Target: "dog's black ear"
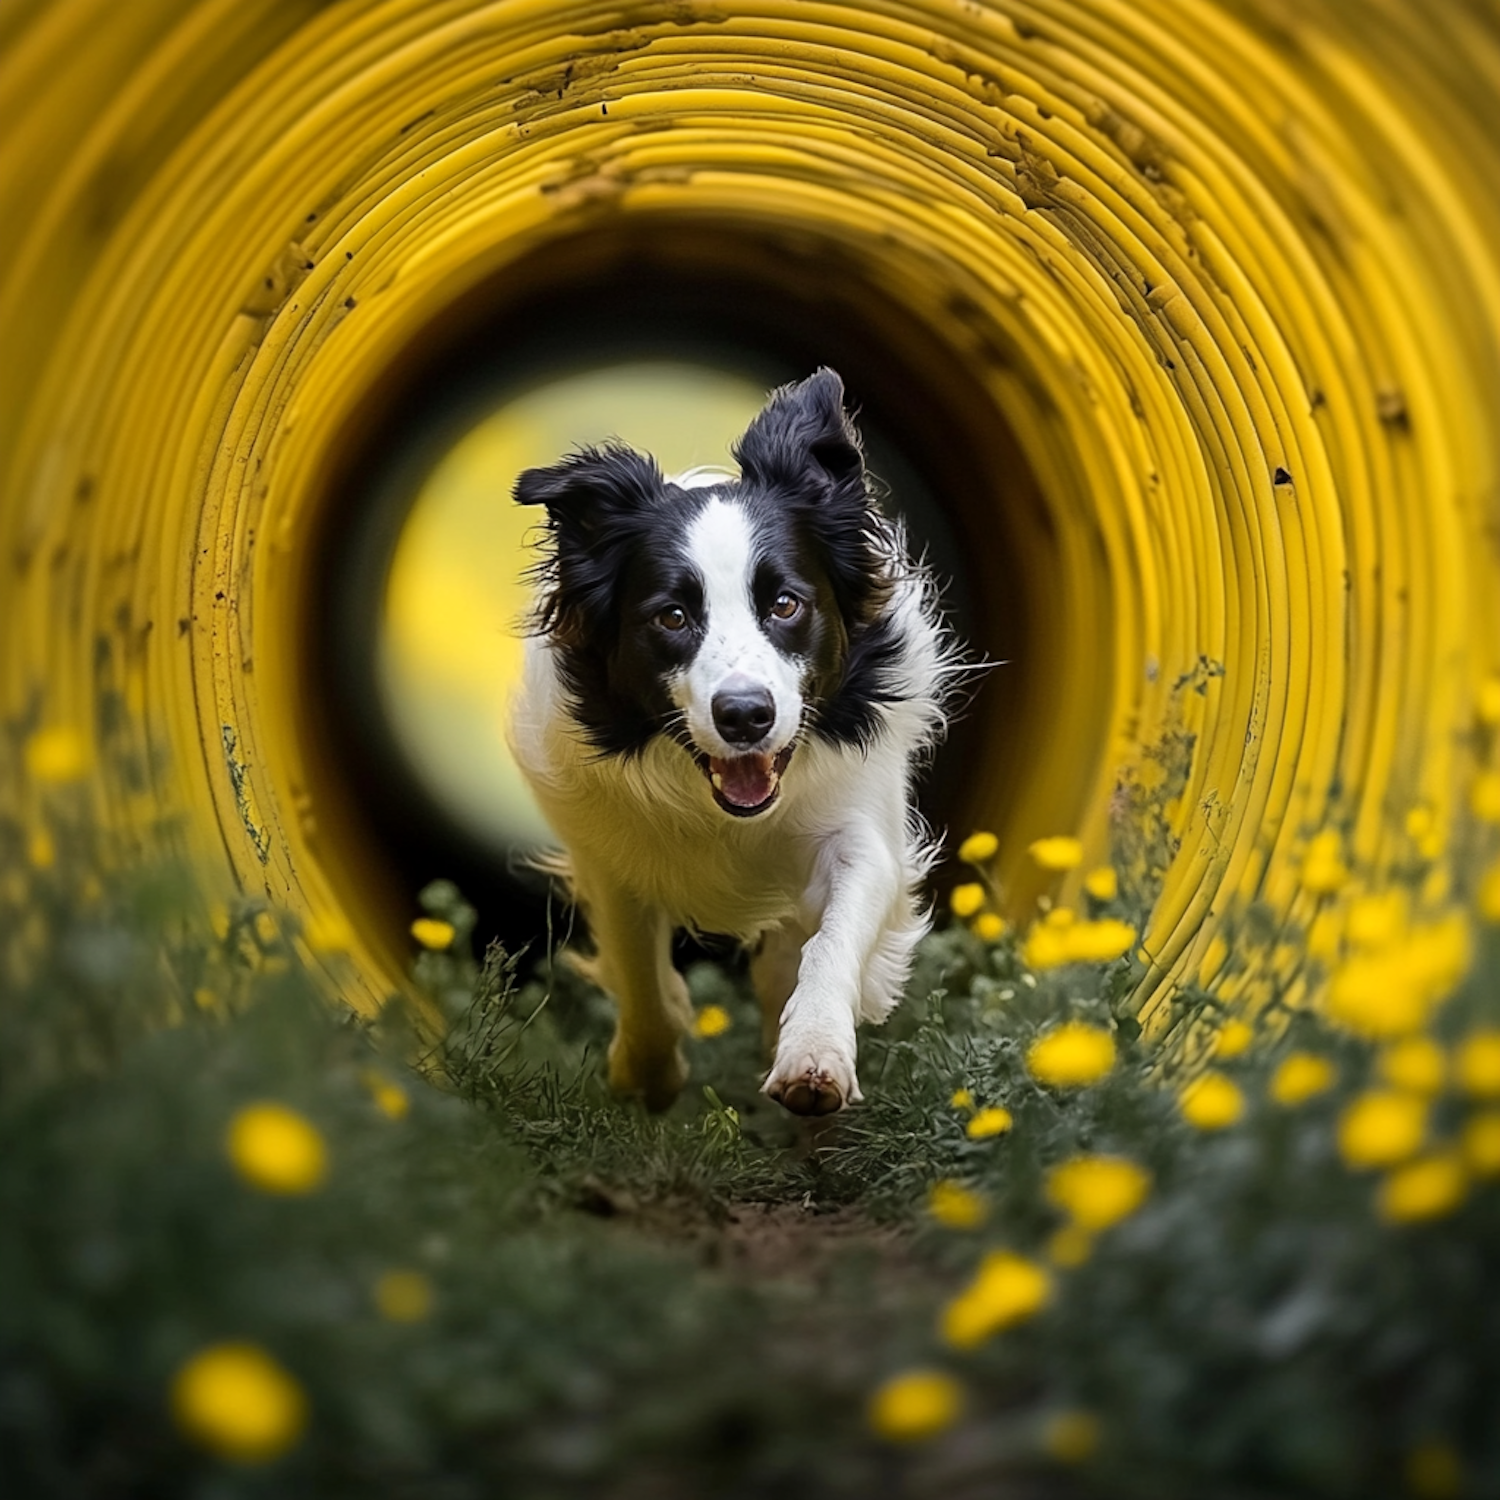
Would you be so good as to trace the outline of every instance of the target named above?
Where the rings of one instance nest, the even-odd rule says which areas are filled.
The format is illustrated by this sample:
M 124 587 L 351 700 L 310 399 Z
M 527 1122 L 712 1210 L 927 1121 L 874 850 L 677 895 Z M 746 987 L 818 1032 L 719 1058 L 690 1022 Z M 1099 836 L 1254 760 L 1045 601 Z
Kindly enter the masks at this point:
M 864 463 L 859 434 L 844 411 L 842 378 L 834 371 L 824 367 L 804 381 L 779 388 L 732 449 L 746 479 L 766 484 L 819 489 L 855 487 L 864 494 Z
M 623 444 L 615 443 L 581 449 L 549 467 L 525 470 L 515 482 L 514 499 L 521 504 L 545 506 L 547 514 L 545 533 L 529 575 L 538 589 L 539 603 L 531 619 L 534 630 L 579 649 L 598 636 L 611 612 L 620 577 L 623 556 L 637 532 L 640 518 L 664 500 L 664 481 L 655 460 Z
M 618 442 L 596 447 L 583 448 L 550 467 L 529 469 L 520 474 L 513 489 L 514 498 L 519 504 L 545 506 L 554 532 L 586 539 L 608 520 L 639 511 L 661 498 L 663 476 L 654 459 Z
M 733 449 L 746 481 L 776 491 L 790 512 L 800 517 L 817 548 L 841 613 L 851 629 L 860 630 L 876 619 L 892 591 L 891 559 L 894 553 L 891 530 L 874 504 L 859 435 L 844 410 L 842 380 L 833 370 L 823 367 L 805 381 L 778 389 Z

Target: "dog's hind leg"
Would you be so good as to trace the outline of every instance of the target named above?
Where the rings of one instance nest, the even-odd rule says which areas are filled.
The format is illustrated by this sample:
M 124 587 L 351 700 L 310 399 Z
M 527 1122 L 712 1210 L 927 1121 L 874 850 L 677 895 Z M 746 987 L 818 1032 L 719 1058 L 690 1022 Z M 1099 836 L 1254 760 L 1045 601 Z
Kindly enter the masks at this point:
M 687 1079 L 688 1069 L 681 1042 L 691 1024 L 692 1012 L 686 985 L 671 964 L 671 928 L 661 911 L 609 886 L 588 890 L 583 899 L 598 951 L 596 974 L 618 1005 L 617 1028 L 608 1052 L 608 1076 L 611 1089 L 621 1096 L 638 1097 L 654 1112 L 669 1107 Z
M 782 1012 L 796 985 L 802 948 L 809 934 L 793 920 L 764 932 L 750 963 L 750 977 L 761 1008 L 763 1041 L 767 1055 L 774 1055 L 779 1035 Z

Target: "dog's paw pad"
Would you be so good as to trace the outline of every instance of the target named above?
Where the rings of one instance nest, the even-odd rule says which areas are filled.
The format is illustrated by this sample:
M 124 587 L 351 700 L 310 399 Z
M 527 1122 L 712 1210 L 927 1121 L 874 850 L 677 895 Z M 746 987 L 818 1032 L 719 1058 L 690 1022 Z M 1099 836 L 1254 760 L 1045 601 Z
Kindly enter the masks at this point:
M 788 1082 L 773 1083 L 766 1092 L 791 1113 L 803 1116 L 824 1116 L 840 1111 L 846 1103 L 844 1090 L 825 1070 L 809 1069 L 807 1073 Z

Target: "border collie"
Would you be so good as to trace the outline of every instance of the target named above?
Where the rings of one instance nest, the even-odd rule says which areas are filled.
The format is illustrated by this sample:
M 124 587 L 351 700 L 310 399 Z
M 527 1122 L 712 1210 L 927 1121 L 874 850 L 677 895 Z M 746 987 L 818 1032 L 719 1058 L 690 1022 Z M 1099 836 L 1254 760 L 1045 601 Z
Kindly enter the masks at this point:
M 898 1001 L 930 915 L 917 894 L 935 851 L 911 800 L 915 765 L 945 729 L 944 686 L 955 660 L 927 572 L 908 557 L 902 527 L 878 511 L 838 374 L 828 369 L 775 392 L 733 449 L 741 474 L 706 469 L 667 479 L 653 459 L 617 443 L 583 450 L 517 479 L 515 500 L 547 510 L 524 678 L 509 726 L 515 756 L 567 852 L 560 864 L 586 917 L 598 955 L 587 967 L 619 1005 L 607 1069 L 613 1090 L 665 1109 L 688 1075 L 680 1041 L 691 1024 L 690 998 L 670 959 L 675 929 L 729 935 L 747 944 L 773 1058 L 763 1090 L 797 1115 L 826 1115 L 857 1099 L 855 1024 L 882 1021 Z

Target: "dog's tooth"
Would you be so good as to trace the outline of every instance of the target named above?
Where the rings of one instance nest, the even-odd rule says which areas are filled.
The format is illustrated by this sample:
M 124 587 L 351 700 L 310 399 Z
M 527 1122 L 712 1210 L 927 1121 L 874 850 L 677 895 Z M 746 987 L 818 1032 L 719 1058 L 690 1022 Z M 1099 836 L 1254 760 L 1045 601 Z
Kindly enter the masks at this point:
M 722 790 L 723 782 L 722 774 L 714 771 L 711 775 L 711 783 L 716 790 Z

